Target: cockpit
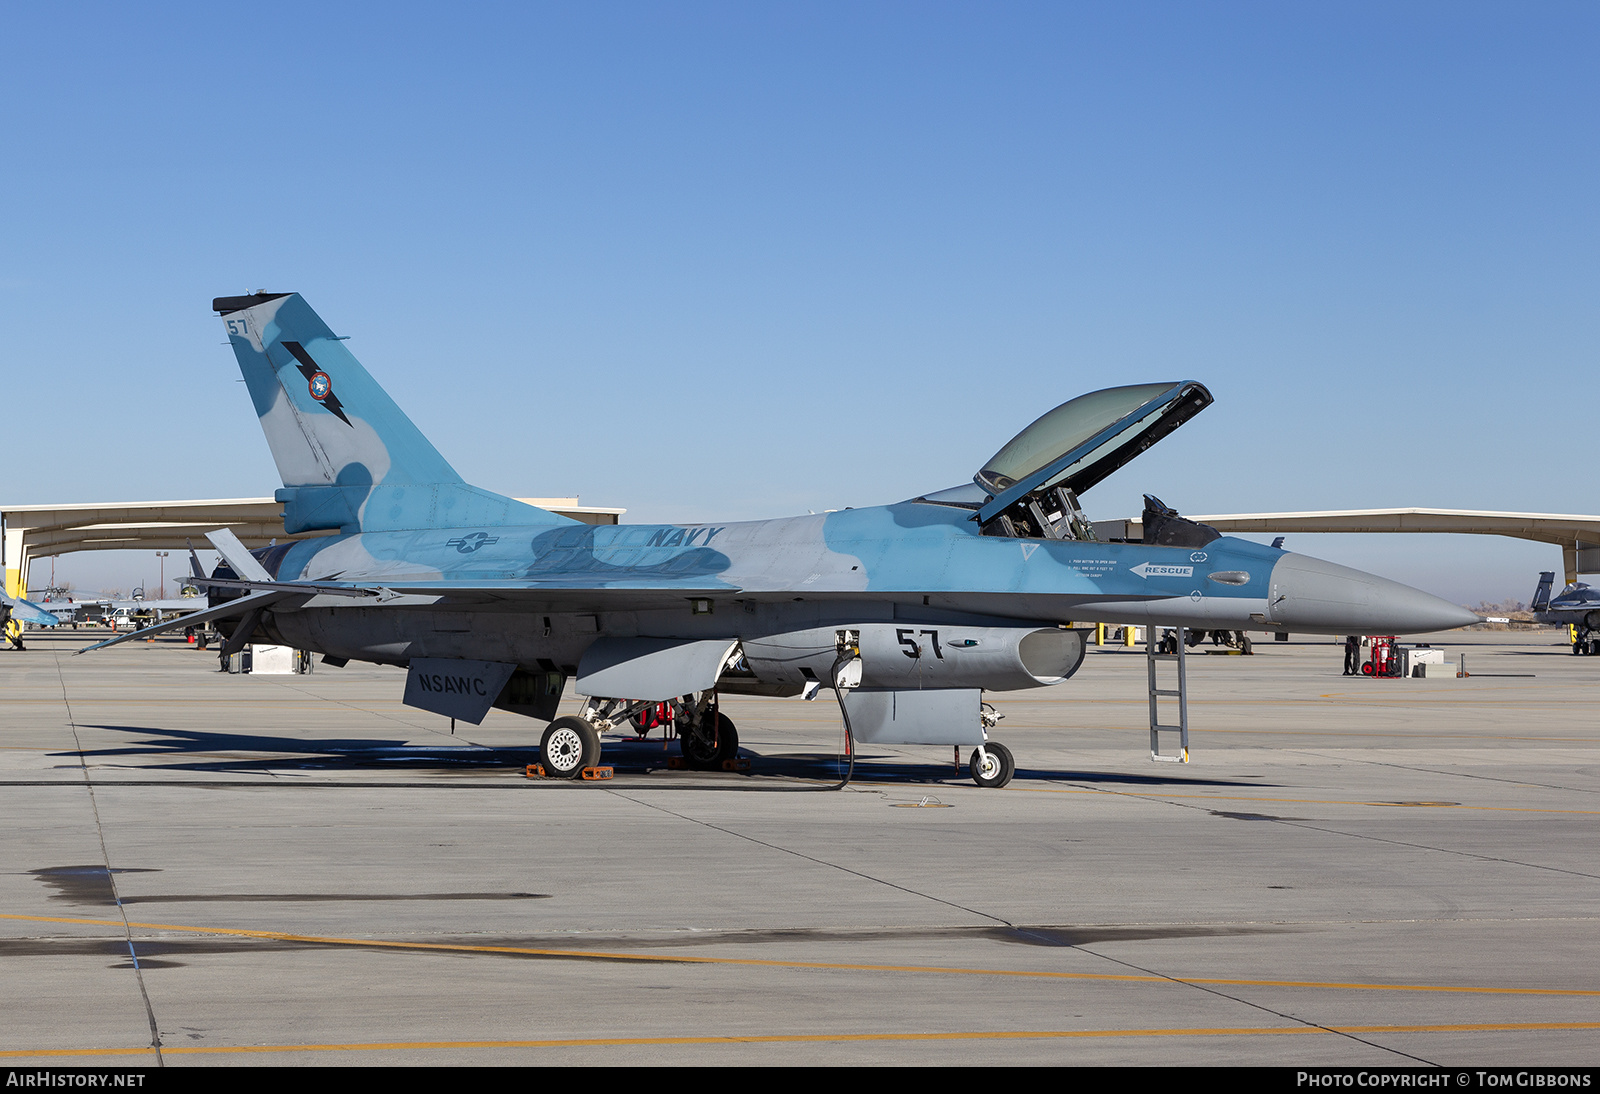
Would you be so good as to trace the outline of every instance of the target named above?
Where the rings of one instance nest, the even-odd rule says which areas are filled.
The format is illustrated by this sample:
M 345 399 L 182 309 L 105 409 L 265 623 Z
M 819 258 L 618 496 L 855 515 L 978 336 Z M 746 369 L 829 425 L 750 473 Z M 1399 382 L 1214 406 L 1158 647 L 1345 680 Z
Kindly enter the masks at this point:
M 1068 401 L 1045 413 L 1010 440 L 975 473 L 972 485 L 927 495 L 915 500 L 970 509 L 985 535 L 1015 538 L 1098 541 L 1102 538 L 1080 507 L 1078 497 L 1192 418 L 1214 400 L 1208 390 L 1196 380 L 1123 386 L 1092 392 Z M 1201 546 L 1220 535 L 1213 528 L 1186 520 L 1151 495 L 1146 495 L 1141 542 L 1173 546 Z

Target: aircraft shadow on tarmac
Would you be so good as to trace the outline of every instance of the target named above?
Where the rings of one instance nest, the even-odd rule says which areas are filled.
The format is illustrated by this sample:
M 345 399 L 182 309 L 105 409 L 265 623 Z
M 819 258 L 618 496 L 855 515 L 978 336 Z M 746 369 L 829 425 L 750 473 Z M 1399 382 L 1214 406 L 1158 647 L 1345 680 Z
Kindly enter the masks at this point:
M 79 728 L 140 736 L 146 739 L 103 748 L 83 748 L 83 759 L 129 758 L 128 768 L 152 770 L 190 770 L 216 773 L 259 772 L 265 768 L 315 770 L 432 769 L 438 771 L 478 768 L 523 767 L 538 760 L 538 749 L 491 749 L 466 743 L 431 747 L 410 745 L 404 739 L 291 737 L 262 734 L 175 730 L 148 726 L 97 724 Z M 178 762 L 139 763 L 140 757 L 174 760 Z M 77 751 L 53 754 L 62 757 L 78 757 Z
M 570 961 L 638 967 L 642 962 L 667 964 L 694 959 L 680 952 L 714 946 L 751 946 L 826 947 L 836 954 L 843 947 L 890 943 L 942 942 L 964 947 L 981 942 L 1052 948 L 1076 948 L 1111 942 L 1156 941 L 1300 933 L 1304 928 L 1254 924 L 1200 927 L 1042 925 L 951 927 L 917 927 L 857 930 L 800 929 L 675 932 L 669 936 L 610 934 L 576 941 L 562 937 L 474 934 L 458 938 L 435 936 L 431 944 L 447 950 L 458 942 L 460 956 L 482 961 Z M 0 959 L 11 960 L 35 956 L 105 957 L 114 969 L 180 968 L 207 956 L 325 950 L 339 946 L 332 939 L 235 937 L 134 939 L 57 937 L 0 939 Z M 417 955 L 419 951 L 400 942 L 391 949 L 375 938 L 361 945 L 362 951 Z M 385 894 L 377 899 L 404 901 L 431 898 L 427 895 Z M 506 897 L 499 894 L 458 894 L 464 900 Z M 282 899 L 287 902 L 306 898 L 287 893 Z M 596 947 L 625 952 L 596 952 Z M 175 897 L 173 903 L 197 898 Z M 219 901 L 238 899 L 224 894 Z
M 539 761 L 538 748 L 500 749 L 471 745 L 417 746 L 398 739 L 289 737 L 260 734 L 178 730 L 147 726 L 98 724 L 79 727 L 145 738 L 124 744 L 52 754 L 60 758 L 104 760 L 126 757 L 125 769 L 189 771 L 223 774 L 272 770 L 450 772 L 523 769 Z M 751 763 L 745 772 L 683 772 L 685 789 L 782 789 L 751 778 L 804 780 L 808 784 L 842 778 L 844 769 L 841 756 L 829 753 L 783 753 L 766 755 L 744 748 L 739 755 Z M 1019 766 L 1017 777 L 1034 780 L 1149 787 L 1263 787 L 1273 785 L 1262 781 Z M 969 781 L 964 763 L 958 772 L 953 762 L 929 762 L 869 753 L 858 755 L 853 778 L 859 781 L 941 785 Z M 664 771 L 679 754 L 677 747 L 663 748 L 660 739 L 607 739 L 603 761 L 624 776 Z

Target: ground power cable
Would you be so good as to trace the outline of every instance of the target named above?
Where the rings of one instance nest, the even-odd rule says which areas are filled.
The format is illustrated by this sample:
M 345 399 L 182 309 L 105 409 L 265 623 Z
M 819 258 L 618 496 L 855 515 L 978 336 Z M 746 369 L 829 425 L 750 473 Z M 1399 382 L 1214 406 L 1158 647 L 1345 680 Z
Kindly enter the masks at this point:
M 844 774 L 840 783 L 823 788 L 827 791 L 837 791 L 845 789 L 852 779 L 855 754 L 853 732 L 844 695 L 844 690 L 836 686 L 834 689 L 842 715 L 845 735 L 845 758 L 846 762 Z
M 845 697 L 846 686 L 844 677 L 848 667 L 853 664 L 859 665 L 861 658 L 858 632 L 840 631 L 837 657 L 831 672 L 832 684 L 841 712 L 845 734 L 846 760 L 845 770 L 840 783 L 824 789 L 831 791 L 844 790 L 852 780 L 855 755 L 855 743 Z M 858 670 L 854 675 L 857 685 L 860 680 L 860 674 Z

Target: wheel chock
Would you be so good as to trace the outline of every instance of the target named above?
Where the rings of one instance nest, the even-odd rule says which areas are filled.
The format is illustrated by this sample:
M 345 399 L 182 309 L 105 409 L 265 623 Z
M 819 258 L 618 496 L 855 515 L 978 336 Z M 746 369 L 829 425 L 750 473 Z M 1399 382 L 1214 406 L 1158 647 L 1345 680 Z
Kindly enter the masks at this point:
M 721 769 L 725 771 L 736 772 L 740 772 L 749 770 L 751 766 L 751 761 L 745 757 L 737 757 L 722 761 Z
M 610 766 L 585 767 L 580 771 L 579 776 L 582 781 L 605 781 L 613 778 L 614 768 Z M 526 778 L 547 778 L 551 777 L 541 764 L 529 764 L 526 768 Z
M 668 770 L 684 770 L 688 768 L 687 761 L 681 756 L 673 756 L 668 758 L 667 763 Z

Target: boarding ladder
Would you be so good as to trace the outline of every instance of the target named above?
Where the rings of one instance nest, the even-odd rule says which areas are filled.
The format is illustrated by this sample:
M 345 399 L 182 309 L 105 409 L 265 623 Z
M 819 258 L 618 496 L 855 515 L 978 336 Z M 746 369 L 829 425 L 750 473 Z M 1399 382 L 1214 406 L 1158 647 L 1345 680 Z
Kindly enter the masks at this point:
M 1175 628 L 1176 654 L 1159 653 L 1158 626 L 1147 626 L 1147 655 L 1150 741 L 1151 757 L 1153 761 L 1189 763 L 1189 744 L 1186 691 L 1186 627 Z M 1157 662 L 1176 662 L 1177 689 L 1158 689 Z M 1178 721 L 1176 725 L 1164 724 L 1160 721 L 1158 701 L 1162 698 L 1177 699 Z M 1179 748 L 1177 754 L 1162 754 L 1160 736 L 1162 732 L 1176 732 L 1179 736 Z

